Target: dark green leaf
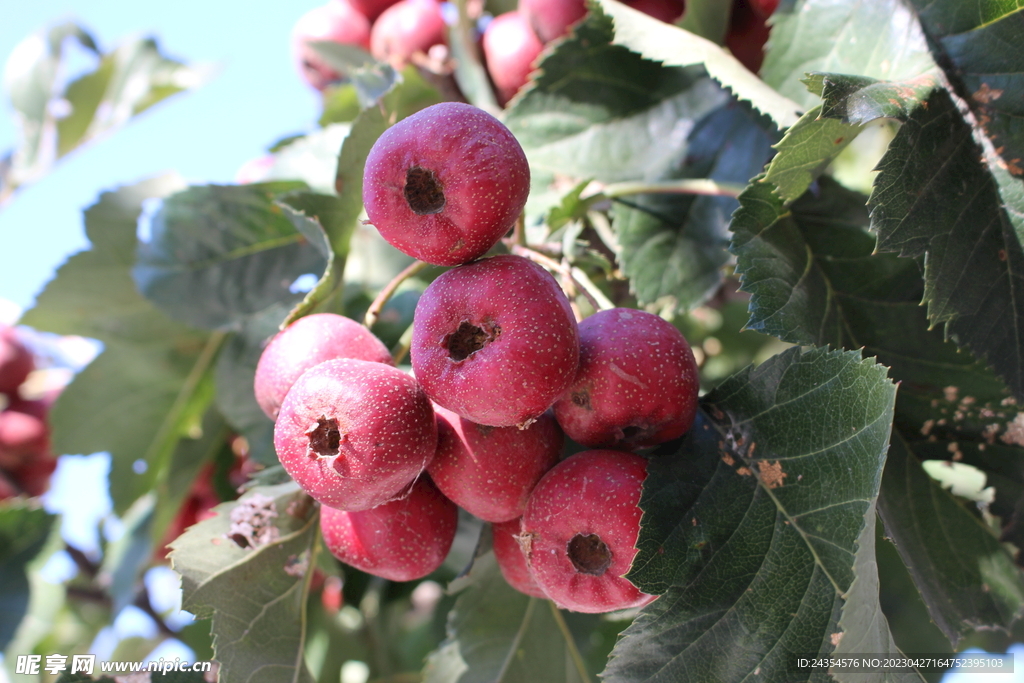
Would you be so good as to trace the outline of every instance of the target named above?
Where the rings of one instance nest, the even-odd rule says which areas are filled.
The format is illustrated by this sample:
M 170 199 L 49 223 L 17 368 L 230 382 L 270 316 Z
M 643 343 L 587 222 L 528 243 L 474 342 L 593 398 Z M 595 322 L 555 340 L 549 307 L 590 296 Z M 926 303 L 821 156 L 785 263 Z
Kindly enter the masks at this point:
M 28 566 L 45 546 L 56 518 L 44 510 L 36 503 L 25 500 L 10 499 L 0 504 L 0 585 L 5 586 L 0 596 L 0 649 L 5 648 L 12 639 L 29 606 L 30 590 Z
M 923 107 L 917 108 L 900 129 L 880 164 L 871 199 L 871 225 L 878 235 L 878 249 L 912 257 L 927 254 L 924 273 L 925 285 L 923 300 L 927 305 L 930 324 L 945 324 L 946 335 L 992 365 L 1018 398 L 1024 397 L 1024 351 L 1020 340 L 1024 337 L 1024 256 L 1014 216 L 1018 207 L 1007 207 L 999 179 L 981 162 L 985 152 L 945 91 L 935 91 Z
M 217 507 L 217 515 L 194 526 L 172 544 L 172 564 L 182 577 L 183 607 L 201 618 L 211 618 L 216 658 L 221 664 L 219 680 L 223 683 L 288 681 L 310 683 L 312 679 L 303 661 L 305 607 L 319 533 L 316 514 L 308 498 L 292 483 L 270 488 L 252 490 L 236 503 L 226 503 Z M 235 533 L 230 516 L 244 509 L 248 503 L 272 514 L 270 526 L 263 527 L 255 515 L 241 515 L 238 521 L 251 523 L 258 528 L 277 529 L 255 547 L 241 547 L 230 535 Z
M 862 126 L 848 124 L 838 120 L 819 117 L 823 108 L 819 106 L 810 110 L 788 129 L 782 140 L 775 146 L 778 152 L 771 162 L 764 179 L 773 184 L 781 197 L 788 203 L 800 197 L 825 169 L 856 137 L 862 131 Z
M 649 303 L 666 296 L 673 296 L 684 310 L 701 304 L 717 290 L 722 280 L 721 268 L 729 259 L 726 249 L 729 217 L 738 204 L 733 197 L 677 194 L 649 194 L 626 198 L 615 206 L 614 225 L 621 245 L 620 262 L 640 303 Z M 735 103 L 730 103 L 706 116 L 696 124 L 684 143 L 676 166 L 667 175 L 668 179 L 707 178 L 718 182 L 743 185 L 761 170 L 770 156 L 774 136 L 760 127 L 751 114 Z
M 892 538 L 928 608 L 932 618 L 955 647 L 962 637 L 976 629 L 998 627 L 1008 628 L 1024 605 L 1024 590 L 1018 569 L 997 539 L 977 516 L 971 514 L 924 472 L 914 453 L 914 445 L 898 432 L 893 435 L 879 499 L 879 509 L 888 536 Z
M 801 106 L 797 102 L 786 98 L 794 95 L 785 92 L 781 94 L 753 74 L 728 52 L 710 40 L 669 25 L 613 0 L 598 0 L 601 7 L 615 22 L 615 44 L 624 46 L 648 59 L 670 66 L 690 66 L 702 64 L 709 75 L 728 89 L 739 99 L 750 102 L 757 110 L 767 115 L 781 130 L 789 127 L 799 118 Z
M 885 368 L 852 352 L 793 348 L 725 381 L 702 401 L 705 411 L 679 447 L 653 456 L 641 501 L 644 515 L 637 555 L 629 576 L 643 591 L 664 594 L 642 611 L 617 644 L 604 676 L 623 681 L 742 680 L 755 674 L 766 680 L 811 680 L 811 673 L 794 669 L 796 654 L 831 653 L 842 618 L 855 632 L 852 645 L 882 640 L 881 622 L 865 619 L 863 609 L 877 615 L 877 594 L 865 596 L 848 616 L 846 595 L 867 561 L 859 552 L 866 523 L 873 529 L 873 506 L 878 490 L 891 424 L 895 386 L 885 377 Z
M 912 0 L 911 4 L 917 9 L 919 20 L 930 38 L 938 62 L 947 66 L 946 70 L 960 95 L 969 107 L 1000 158 L 998 165 L 1008 170 L 1019 180 L 1024 173 L 1024 132 L 1020 123 L 1024 108 L 1021 102 L 1024 91 L 1024 54 L 1019 45 L 1019 37 L 1024 31 L 1024 16 L 1018 3 L 1005 1 L 988 3 L 972 8 L 954 0 L 931 2 Z
M 289 311 L 284 307 L 277 307 L 246 320 L 241 330 L 230 335 L 219 355 L 215 371 L 215 379 L 217 387 L 216 405 L 234 429 L 244 436 L 249 443 L 250 455 L 257 463 L 269 466 L 277 463 L 277 456 L 273 446 L 273 431 L 274 423 L 262 410 L 256 402 L 253 387 L 256 366 L 265 344 L 278 330 Z
M 772 18 L 772 31 L 765 60 L 760 73 L 766 84 L 806 110 L 818 105 L 818 96 L 805 90 L 801 81 L 808 72 L 825 72 L 866 76 L 871 78 L 898 81 L 915 78 L 933 69 L 934 63 L 916 15 L 902 0 L 874 0 L 870 2 L 833 2 L 829 0 L 798 0 L 781 4 Z
M 428 659 L 424 673 L 424 683 L 546 683 L 567 683 L 586 680 L 576 665 L 580 660 L 562 617 L 549 601 L 529 597 L 512 589 L 502 577 L 492 552 L 476 558 L 468 578 L 468 586 L 464 588 L 449 615 L 448 638 Z
M 170 316 L 195 326 L 213 329 L 237 326 L 245 317 L 279 304 L 296 302 L 303 297 L 289 289 L 299 276 L 310 273 L 318 275 L 325 269 L 326 259 L 294 226 L 275 201 L 279 194 L 296 188 L 296 184 L 279 182 L 236 186 L 196 186 L 168 198 L 152 220 L 150 240 L 139 245 L 137 261 L 132 272 L 139 290 Z
M 728 101 L 728 96 L 698 69 L 666 68 L 612 43 L 612 20 L 592 11 L 590 17 L 582 23 L 541 62 L 541 72 L 531 89 L 522 94 L 507 112 L 506 123 L 522 144 L 536 175 L 553 173 L 580 180 L 591 177 L 603 182 L 659 178 L 677 163 L 693 123 Z
M 892 118 L 905 121 L 916 109 L 925 106 L 926 101 L 939 84 L 938 76 L 933 70 L 918 77 L 903 81 L 883 81 L 867 77 L 822 73 L 811 74 L 807 80 L 809 89 L 820 93 L 823 104 L 821 114 L 823 118 L 836 119 L 848 124 L 865 124 L 880 118 Z

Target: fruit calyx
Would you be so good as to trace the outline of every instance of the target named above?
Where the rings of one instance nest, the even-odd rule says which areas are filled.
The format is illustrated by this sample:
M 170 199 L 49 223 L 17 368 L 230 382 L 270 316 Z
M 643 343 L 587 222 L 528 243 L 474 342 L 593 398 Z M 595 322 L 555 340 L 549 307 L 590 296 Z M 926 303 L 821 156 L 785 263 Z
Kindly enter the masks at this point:
M 612 552 L 596 533 L 587 534 L 577 533 L 567 544 L 566 549 L 567 555 L 577 572 L 597 576 L 601 576 L 606 572 L 612 561 Z
M 316 424 L 311 427 L 306 433 L 309 439 L 309 456 L 314 457 L 324 457 L 337 456 L 340 452 L 340 447 L 342 436 L 337 419 L 329 418 L 324 415 L 319 418 Z
M 482 327 L 473 324 L 467 320 L 463 320 L 455 332 L 446 335 L 443 342 L 444 348 L 448 350 L 451 360 L 455 362 L 461 362 L 490 343 L 497 339 L 501 332 L 499 325 L 484 323 Z
M 405 198 L 413 212 L 418 215 L 427 215 L 440 213 L 444 209 L 446 201 L 442 185 L 433 171 L 420 166 L 416 166 L 407 170 L 404 191 Z

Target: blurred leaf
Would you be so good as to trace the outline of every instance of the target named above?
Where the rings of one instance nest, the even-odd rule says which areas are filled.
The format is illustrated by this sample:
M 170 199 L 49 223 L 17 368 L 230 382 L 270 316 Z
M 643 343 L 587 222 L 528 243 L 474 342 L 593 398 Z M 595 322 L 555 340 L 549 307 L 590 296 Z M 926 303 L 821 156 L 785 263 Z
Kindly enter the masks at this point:
M 245 318 L 278 304 L 296 302 L 303 297 L 290 289 L 296 278 L 307 273 L 320 274 L 325 268 L 325 258 L 295 227 L 275 201 L 280 194 L 298 188 L 295 183 L 277 182 L 235 186 L 195 186 L 166 199 L 152 220 L 151 239 L 140 244 L 133 276 L 140 291 L 170 316 L 195 326 L 210 329 L 237 327 Z
M 123 533 L 120 537 L 106 546 L 98 577 L 99 583 L 105 587 L 112 600 L 111 614 L 119 614 L 122 609 L 134 601 L 144 569 L 148 565 L 154 550 L 151 529 L 156 501 L 154 494 L 140 496 L 122 516 Z
M 86 211 L 86 228 L 93 248 L 72 257 L 38 298 L 36 307 L 26 313 L 21 321 L 40 330 L 98 338 L 106 344 L 103 352 L 64 389 L 51 413 L 53 448 L 60 453 L 90 453 L 104 451 L 112 453 L 111 490 L 116 513 L 123 514 L 134 500 L 154 486 L 165 476 L 179 440 L 195 426 L 212 398 L 212 384 L 206 376 L 223 337 L 195 331 L 169 320 L 136 292 L 130 276 L 136 243 L 136 222 L 147 199 L 176 189 L 181 183 L 175 176 L 147 181 L 102 195 L 98 203 Z
M 448 43 L 454 65 L 454 72 L 452 76 L 468 102 L 493 114 L 498 114 L 500 110 L 491 82 L 482 60 L 480 44 L 480 37 L 477 32 L 475 22 L 470 18 L 467 10 L 468 4 L 467 0 L 455 0 L 454 4 L 458 9 L 458 20 L 448 28 Z
M 697 69 L 668 68 L 645 59 L 623 47 L 611 44 L 613 36 L 611 19 L 594 11 L 540 63 L 541 72 L 531 88 L 522 94 L 507 111 L 505 122 L 523 146 L 535 175 L 551 173 L 580 180 L 590 177 L 602 182 L 661 178 L 679 162 L 694 123 L 729 101 L 728 95 Z
M 690 66 L 702 64 L 709 75 L 740 99 L 751 103 L 755 109 L 770 117 L 777 127 L 784 129 L 794 124 L 801 113 L 799 101 L 786 99 L 794 96 L 784 91 L 780 94 L 745 67 L 727 51 L 709 40 L 660 21 L 613 0 L 597 0 L 601 8 L 614 22 L 614 44 L 624 46 L 648 59 L 669 66 Z
M 719 45 L 723 44 L 728 29 L 731 12 L 731 3 L 724 3 L 717 0 L 688 0 L 685 7 L 685 11 L 681 20 L 676 23 L 679 27 Z
M 565 683 L 587 680 L 574 663 L 581 661 L 561 616 L 550 601 L 529 597 L 511 588 L 502 577 L 492 552 L 475 559 L 465 586 L 449 614 L 448 637 L 428 659 L 424 671 L 424 683 L 508 683 L 515 682 L 546 683 Z
M 353 87 L 361 109 L 366 109 L 374 106 L 402 80 L 402 76 L 395 69 L 385 62 L 376 61 L 370 54 L 357 46 L 329 41 L 312 41 L 308 44 L 326 64 L 341 75 L 344 83 L 350 83 Z
M 271 308 L 261 314 L 248 318 L 243 324 L 241 330 L 232 334 L 227 340 L 218 357 L 215 370 L 216 394 L 216 405 L 232 427 L 245 437 L 249 445 L 251 458 L 256 462 L 268 466 L 276 464 L 278 460 L 273 445 L 273 433 L 274 423 L 263 411 L 256 402 L 253 387 L 256 367 L 265 344 L 279 329 L 280 324 L 288 314 L 288 309 L 282 306 Z
M 825 72 L 856 75 L 892 81 L 911 79 L 932 70 L 934 63 L 919 22 L 913 10 L 903 0 L 877 0 L 869 3 L 835 2 L 828 0 L 799 0 L 780 4 L 772 18 L 772 31 L 768 49 L 760 74 L 766 84 L 797 103 L 799 108 L 809 110 L 818 104 L 818 97 L 805 89 L 802 80 L 807 72 Z
M 222 683 L 272 681 L 313 681 L 303 662 L 305 602 L 307 598 L 318 537 L 318 517 L 305 494 L 292 482 L 275 487 L 251 490 L 240 501 L 217 506 L 217 515 L 194 526 L 172 544 L 172 566 L 182 575 L 183 607 L 201 618 L 212 618 L 215 655 L 221 666 L 219 679 Z M 277 538 L 255 548 L 242 548 L 228 536 L 231 529 L 230 513 L 239 503 L 255 499 L 271 502 L 277 515 L 273 520 Z
M 879 499 L 879 507 L 887 534 L 894 542 L 924 600 L 932 618 L 955 648 L 962 637 L 975 630 L 996 627 L 1008 629 L 1024 605 L 1024 589 L 1019 571 L 1005 549 L 977 517 L 971 514 L 923 470 L 913 451 L 913 445 L 897 432 L 893 437 Z
M 614 224 L 621 247 L 620 261 L 640 304 L 650 303 L 664 296 L 674 296 L 684 310 L 702 303 L 716 291 L 722 282 L 721 267 L 730 259 L 727 250 L 729 217 L 738 205 L 737 199 L 725 196 L 702 196 L 682 194 L 649 194 L 626 198 L 615 205 Z M 774 136 L 760 127 L 751 114 L 734 102 L 712 112 L 696 123 L 683 146 L 685 152 L 665 179 L 706 178 L 719 182 L 744 185 L 761 170 L 770 157 Z
M 28 611 L 30 599 L 29 565 L 45 547 L 56 518 L 41 508 L 37 503 L 26 500 L 10 499 L 0 504 L 0 585 L 5 586 L 0 598 L 0 651 L 11 642 L 20 623 Z
M 835 648 L 830 636 L 844 628 L 848 646 L 879 641 L 885 635 L 877 618 L 877 594 L 867 595 L 847 613 L 847 594 L 866 566 L 863 530 L 868 521 L 873 534 L 873 504 L 877 495 L 891 424 L 895 386 L 885 377 L 885 368 L 852 352 L 793 348 L 726 380 L 702 400 L 704 411 L 681 445 L 653 455 L 640 505 L 645 512 L 635 561 L 628 577 L 644 591 L 664 594 L 642 610 L 618 642 L 604 676 L 623 681 L 676 680 L 740 681 L 756 672 L 766 680 L 810 680 L 811 672 L 795 670 L 796 654 L 828 654 Z
M 267 180 L 299 180 L 305 182 L 313 191 L 325 194 L 333 194 L 339 152 L 350 129 L 350 124 L 331 124 L 323 128 L 301 137 L 284 146 L 274 154 L 274 159 L 267 176 Z

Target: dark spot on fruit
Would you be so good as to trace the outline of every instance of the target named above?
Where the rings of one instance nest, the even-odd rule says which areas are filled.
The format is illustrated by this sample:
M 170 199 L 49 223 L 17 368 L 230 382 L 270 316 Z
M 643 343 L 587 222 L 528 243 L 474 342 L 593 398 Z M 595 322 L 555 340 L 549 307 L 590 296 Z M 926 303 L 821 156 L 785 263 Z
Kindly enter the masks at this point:
M 490 331 L 472 324 L 467 321 L 462 321 L 455 332 L 446 336 L 442 345 L 447 349 L 452 360 L 458 362 L 465 359 L 497 338 L 500 333 L 500 327 L 494 326 Z
M 610 565 L 612 558 L 612 552 L 597 534 L 577 534 L 567 543 L 567 554 L 577 572 L 597 576 L 603 575 Z
M 442 211 L 445 205 L 445 197 L 442 186 L 432 171 L 417 166 L 408 170 L 404 192 L 404 196 L 412 211 L 418 215 L 436 214 Z
M 583 390 L 571 393 L 571 401 L 575 406 L 586 409 L 591 409 L 589 398 L 589 392 Z
M 644 435 L 647 430 L 642 427 L 636 426 L 629 426 L 622 429 L 622 441 L 628 441 L 635 439 Z
M 341 441 L 341 434 L 337 420 L 322 415 L 315 426 L 306 432 L 309 439 L 309 448 L 317 455 L 321 457 L 338 455 Z

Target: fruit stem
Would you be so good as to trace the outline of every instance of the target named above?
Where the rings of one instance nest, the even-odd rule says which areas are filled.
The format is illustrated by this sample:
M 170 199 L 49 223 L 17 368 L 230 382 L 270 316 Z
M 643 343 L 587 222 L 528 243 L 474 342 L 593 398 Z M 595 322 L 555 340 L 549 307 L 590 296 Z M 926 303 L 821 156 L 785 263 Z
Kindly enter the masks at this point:
M 413 329 L 411 324 L 403 333 L 399 340 L 391 351 L 393 361 L 396 366 L 400 365 L 411 348 Z
M 514 244 L 510 248 L 512 253 L 529 259 L 550 270 L 557 272 L 569 280 L 587 300 L 594 311 L 605 310 L 615 307 L 613 303 L 605 296 L 581 269 L 563 264 L 528 247 Z
M 746 186 L 733 183 L 721 183 L 706 178 L 676 180 L 663 182 L 624 182 L 607 185 L 600 194 L 608 199 L 637 194 L 685 194 L 738 197 Z
M 376 323 L 382 309 L 393 295 L 400 284 L 429 265 L 425 262 L 417 260 L 405 268 L 390 281 L 379 293 L 369 307 L 364 318 L 364 325 L 369 329 Z
M 588 675 L 586 666 L 578 649 L 572 634 L 567 625 L 560 611 L 552 601 L 548 601 L 554 619 L 561 633 L 567 644 L 567 648 L 581 680 L 585 683 L 589 683 L 590 679 Z
M 512 240 L 514 244 L 522 246 L 527 246 L 525 224 L 525 213 L 521 213 L 516 222 L 514 227 Z

